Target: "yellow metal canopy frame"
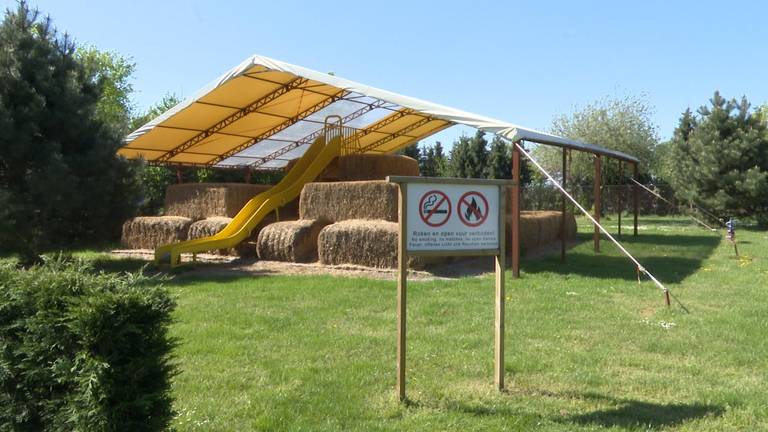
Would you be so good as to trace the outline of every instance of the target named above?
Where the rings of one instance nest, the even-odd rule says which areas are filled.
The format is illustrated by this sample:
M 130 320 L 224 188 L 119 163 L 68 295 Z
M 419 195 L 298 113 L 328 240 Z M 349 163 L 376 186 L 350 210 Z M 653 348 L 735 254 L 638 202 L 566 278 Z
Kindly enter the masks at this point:
M 636 163 L 635 157 L 594 145 L 582 143 L 471 113 L 368 86 L 328 74 L 260 56 L 253 56 L 229 71 L 191 97 L 129 135 L 118 153 L 128 158 L 142 158 L 151 163 L 160 164 L 213 167 L 249 167 L 253 169 L 281 169 L 291 160 L 301 157 L 322 132 L 324 120 L 329 116 L 339 116 L 344 125 L 353 129 L 357 150 L 361 153 L 390 153 L 453 125 L 462 124 L 500 135 L 514 141 L 523 140 L 576 149 Z

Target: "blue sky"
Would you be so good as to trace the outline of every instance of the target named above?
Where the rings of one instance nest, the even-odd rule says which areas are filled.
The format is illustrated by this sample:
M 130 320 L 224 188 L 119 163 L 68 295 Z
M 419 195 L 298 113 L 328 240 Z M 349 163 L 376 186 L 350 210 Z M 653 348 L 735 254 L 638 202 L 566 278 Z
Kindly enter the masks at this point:
M 251 54 L 261 54 L 394 91 L 535 128 L 547 129 L 554 117 L 604 97 L 643 94 L 655 109 L 654 118 L 662 138 L 669 138 L 683 109 L 703 105 L 717 88 L 727 97 L 747 96 L 754 106 L 768 101 L 768 43 L 768 2 L 648 1 L 472 2 L 366 1 L 337 2 L 265 1 L 143 1 L 29 0 L 32 5 L 51 15 L 56 26 L 86 43 L 130 57 L 137 63 L 134 101 L 143 110 L 169 92 L 186 97 Z M 463 130 L 454 128 L 440 134 L 438 138 L 448 143 Z M 2 8 L 15 7 L 15 1 L 0 0 Z

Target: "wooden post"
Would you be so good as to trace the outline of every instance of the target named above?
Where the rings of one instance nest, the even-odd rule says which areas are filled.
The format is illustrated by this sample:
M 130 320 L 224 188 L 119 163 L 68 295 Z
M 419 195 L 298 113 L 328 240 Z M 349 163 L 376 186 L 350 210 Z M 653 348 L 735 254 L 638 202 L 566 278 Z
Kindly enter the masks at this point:
M 622 161 L 618 158 L 618 180 L 616 189 L 618 204 L 617 202 L 618 220 L 618 236 L 621 237 L 621 219 L 623 207 L 623 170 L 623 165 Z
M 638 225 L 639 203 L 639 189 L 637 183 L 633 183 L 633 207 L 634 229 L 634 236 L 638 236 Z M 633 177 L 636 182 L 639 182 L 638 166 L 636 162 L 633 165 Z
M 594 217 L 597 222 L 600 223 L 601 203 L 601 156 L 596 154 L 594 161 L 595 166 L 594 185 L 594 210 L 595 212 Z M 600 230 L 597 224 L 594 225 L 594 251 L 599 254 L 600 251 Z
M 244 183 L 249 184 L 250 184 L 251 180 L 251 167 L 250 165 L 246 167 L 244 179 Z
M 566 198 L 564 194 L 561 197 L 561 262 L 565 262 L 566 250 Z M 563 189 L 566 189 L 567 183 L 567 157 L 566 153 L 567 151 L 566 147 L 562 147 L 562 185 Z
M 399 208 L 398 213 L 399 221 L 398 248 L 398 273 L 397 296 L 397 390 L 400 401 L 404 401 L 406 397 L 405 369 L 406 365 L 406 306 L 407 284 L 407 247 L 406 249 L 407 218 L 405 212 L 405 208 L 407 197 L 407 184 L 399 184 Z
M 505 371 L 504 360 L 505 307 L 505 256 L 506 252 L 505 247 L 505 230 L 506 222 L 504 217 L 506 213 L 505 197 L 504 188 L 499 185 L 499 252 L 496 256 L 495 263 L 496 270 L 495 293 L 495 343 L 494 380 L 497 390 L 504 390 L 504 375 Z
M 183 180 L 181 170 L 179 167 L 176 168 L 177 184 L 182 184 L 183 182 Z
M 520 151 L 517 146 L 519 142 L 513 146 L 512 159 L 513 178 L 511 211 L 512 247 L 512 274 L 513 278 L 520 278 L 520 198 L 521 176 L 521 156 Z

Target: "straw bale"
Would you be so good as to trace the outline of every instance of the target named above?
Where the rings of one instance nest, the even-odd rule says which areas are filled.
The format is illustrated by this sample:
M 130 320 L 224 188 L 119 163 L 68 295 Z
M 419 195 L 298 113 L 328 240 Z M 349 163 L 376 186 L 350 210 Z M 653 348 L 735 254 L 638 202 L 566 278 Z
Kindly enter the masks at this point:
M 128 221 L 123 225 L 122 232 L 121 243 L 125 248 L 132 249 L 153 249 L 161 245 L 181 241 L 187 239 L 188 230 L 191 223 L 191 219 L 185 217 L 171 216 L 160 216 L 158 217 L 137 217 Z
M 216 234 L 229 224 L 233 218 L 216 216 L 193 222 L 189 228 L 188 235 L 188 239 L 193 239 L 212 236 Z
M 539 212 L 536 216 L 539 220 L 539 244 L 542 245 L 547 244 L 560 239 L 561 225 L 561 221 L 560 212 L 552 211 L 548 211 L 544 212 Z
M 334 265 L 343 264 L 353 264 L 371 267 L 393 268 L 397 266 L 398 223 L 380 220 L 346 220 L 325 227 L 320 233 L 318 240 L 318 255 L 321 263 Z
M 194 220 L 199 220 L 214 216 L 229 217 L 234 217 L 247 201 L 256 195 L 271 188 L 271 185 L 263 185 L 239 183 L 186 183 L 184 184 L 175 184 L 167 187 L 165 199 L 165 215 L 187 217 Z
M 318 255 L 320 263 L 330 265 L 350 264 L 370 267 L 389 268 L 397 268 L 398 230 L 398 223 L 381 220 L 345 220 L 327 226 L 320 231 L 317 242 Z M 429 265 L 442 264 L 452 261 L 452 257 L 409 257 L 408 268 L 422 269 Z
M 265 226 L 259 233 L 256 246 L 258 257 L 263 260 L 268 260 L 292 262 L 313 262 L 317 260 L 317 242 L 319 233 L 329 223 L 321 220 L 303 220 L 279 222 Z
M 520 219 L 520 247 L 524 250 L 529 250 L 538 247 L 540 243 L 539 240 L 540 222 L 538 217 L 527 212 L 521 212 Z M 511 226 L 508 229 L 511 237 Z
M 560 240 L 561 225 L 561 214 L 557 211 L 522 211 L 520 215 L 520 246 L 523 251 L 527 251 Z M 569 213 L 566 217 L 566 240 L 573 240 L 576 236 L 576 225 L 574 216 Z M 511 225 L 511 220 L 508 220 L 507 227 L 507 241 L 510 245 L 512 238 Z
M 394 154 L 354 154 L 338 157 L 333 160 L 318 178 L 321 181 L 348 181 L 383 180 L 389 175 L 419 176 L 419 167 L 417 161 L 407 156 Z
M 398 202 L 397 185 L 381 181 L 360 181 L 358 182 L 317 183 L 309 183 L 302 189 L 299 212 L 301 219 L 322 219 L 332 222 L 355 219 L 384 220 L 394 222 L 398 221 Z

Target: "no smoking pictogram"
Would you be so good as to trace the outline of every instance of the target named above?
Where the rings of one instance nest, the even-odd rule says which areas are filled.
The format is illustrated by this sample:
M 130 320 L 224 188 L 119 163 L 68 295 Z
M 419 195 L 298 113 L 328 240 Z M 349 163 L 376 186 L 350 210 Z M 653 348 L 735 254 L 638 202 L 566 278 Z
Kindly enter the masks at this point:
M 444 192 L 436 190 L 432 190 L 424 194 L 420 200 L 419 205 L 419 215 L 423 222 L 432 227 L 439 227 L 445 224 L 450 218 L 452 209 L 450 201 Z
M 457 210 L 460 220 L 466 225 L 470 227 L 476 227 L 484 223 L 488 216 L 489 210 L 488 202 L 484 195 L 475 191 L 470 191 L 462 195 L 457 206 Z

